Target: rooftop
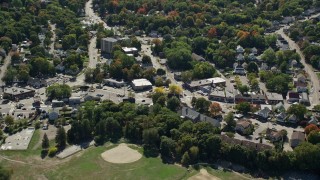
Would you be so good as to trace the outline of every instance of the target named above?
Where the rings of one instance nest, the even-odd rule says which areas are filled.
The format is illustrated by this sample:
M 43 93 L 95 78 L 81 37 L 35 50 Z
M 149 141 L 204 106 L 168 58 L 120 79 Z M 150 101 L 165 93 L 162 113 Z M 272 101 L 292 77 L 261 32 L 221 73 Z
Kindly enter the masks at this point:
M 104 41 L 113 42 L 117 42 L 118 40 L 114 38 L 108 37 L 106 38 L 101 39 Z
M 122 47 L 122 50 L 125 52 L 131 52 L 138 51 L 137 48 L 133 47 Z
M 131 82 L 135 85 L 133 86 L 152 86 L 151 82 L 149 80 L 145 79 L 135 79 Z

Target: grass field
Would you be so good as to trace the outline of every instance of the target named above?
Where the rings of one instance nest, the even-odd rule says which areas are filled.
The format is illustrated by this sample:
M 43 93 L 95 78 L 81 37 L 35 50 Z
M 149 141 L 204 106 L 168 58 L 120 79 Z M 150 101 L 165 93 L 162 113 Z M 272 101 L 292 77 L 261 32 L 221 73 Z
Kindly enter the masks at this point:
M 101 153 L 116 146 L 114 145 L 95 147 L 91 147 L 68 158 L 62 160 L 55 158 L 49 158 L 41 159 L 40 156 L 41 146 L 35 150 L 32 150 L 33 146 L 41 139 L 39 132 L 36 131 L 27 151 L 2 151 L 0 154 L 8 158 L 22 162 L 17 162 L 0 159 L 0 164 L 13 169 L 14 173 L 12 179 L 44 179 L 61 180 L 66 179 L 70 180 L 75 179 L 93 179 L 97 180 L 102 179 L 141 180 L 174 180 L 183 179 L 185 180 L 199 172 L 193 169 L 189 171 L 185 168 L 178 165 L 163 164 L 160 158 L 149 158 L 143 157 L 139 160 L 133 163 L 127 164 L 114 164 L 104 161 L 101 156 Z M 248 179 L 231 172 L 227 172 L 213 169 L 206 167 L 209 173 L 224 180 L 235 179 L 239 180 Z M 132 148 L 142 152 L 142 148 L 135 146 L 129 146 Z

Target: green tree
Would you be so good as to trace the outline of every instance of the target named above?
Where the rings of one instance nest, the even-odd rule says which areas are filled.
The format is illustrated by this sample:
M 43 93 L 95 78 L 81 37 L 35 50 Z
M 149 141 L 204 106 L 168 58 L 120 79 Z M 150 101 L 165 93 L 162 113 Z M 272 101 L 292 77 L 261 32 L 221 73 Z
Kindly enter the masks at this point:
M 305 114 L 307 111 L 306 106 L 305 106 L 301 104 L 293 104 L 288 108 L 287 112 L 288 114 L 292 114 L 296 115 L 299 120 L 302 120 L 303 119 Z
M 311 131 L 307 137 L 308 141 L 309 142 L 313 144 L 317 144 L 320 143 L 320 130 L 314 130 L 312 131 Z
M 253 62 L 249 62 L 247 69 L 248 73 L 258 73 L 259 71 L 257 64 Z
M 195 109 L 200 113 L 204 113 L 208 112 L 210 104 L 211 104 L 210 101 L 206 100 L 206 99 L 202 97 L 197 99 L 196 100 L 194 106 Z
M 216 71 L 215 69 L 210 63 L 206 62 L 200 62 L 196 64 L 193 69 L 193 77 L 197 79 L 212 78 Z
M 236 121 L 234 119 L 234 114 L 231 112 L 229 112 L 224 118 L 224 120 L 227 124 L 228 127 L 233 128 L 236 126 Z
M 48 98 L 53 99 L 57 98 L 58 99 L 67 98 L 71 96 L 71 87 L 69 85 L 65 84 L 54 84 L 50 86 L 46 89 L 46 94 Z
M 242 103 L 237 104 L 235 108 L 239 111 L 244 114 L 248 114 L 246 113 L 250 112 L 251 107 L 250 109 L 250 103 L 248 102 L 240 102 Z
M 11 115 L 7 115 L 4 120 L 4 121 L 6 125 L 10 126 L 14 124 L 14 119 Z
M 0 179 L 3 180 L 10 180 L 11 178 L 11 174 L 12 176 L 13 171 L 8 169 L 1 166 L 0 167 Z
M 67 50 L 74 46 L 76 43 L 76 34 L 67 34 L 69 35 L 65 35 L 63 38 L 62 42 L 62 46 L 64 50 Z
M 276 54 L 272 48 L 267 48 L 269 49 L 265 50 L 261 57 L 261 59 L 267 63 L 269 65 L 273 65 L 275 64 L 277 59 L 276 58 Z
M 50 147 L 49 140 L 46 133 L 45 133 L 42 140 L 42 149 L 48 149 Z
M 174 96 L 170 98 L 169 98 L 167 102 L 167 108 L 171 110 L 172 111 L 176 112 L 177 108 L 178 110 L 180 105 L 180 100 L 176 97 Z
M 66 142 L 67 138 L 65 130 L 61 125 L 61 127 L 57 129 L 57 131 L 55 139 L 56 145 L 59 150 L 63 150 L 66 146 Z
M 243 94 L 248 92 L 249 91 L 249 87 L 246 85 L 242 85 L 238 87 L 238 90 Z

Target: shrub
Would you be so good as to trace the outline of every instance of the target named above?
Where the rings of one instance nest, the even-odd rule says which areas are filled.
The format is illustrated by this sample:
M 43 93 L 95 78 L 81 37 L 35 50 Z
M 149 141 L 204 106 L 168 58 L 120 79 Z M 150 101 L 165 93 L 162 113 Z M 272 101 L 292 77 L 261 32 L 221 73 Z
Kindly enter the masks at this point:
M 35 124 L 35 129 L 39 129 L 41 124 L 38 120 Z
M 50 147 L 48 153 L 49 157 L 54 157 L 58 150 L 57 147 Z

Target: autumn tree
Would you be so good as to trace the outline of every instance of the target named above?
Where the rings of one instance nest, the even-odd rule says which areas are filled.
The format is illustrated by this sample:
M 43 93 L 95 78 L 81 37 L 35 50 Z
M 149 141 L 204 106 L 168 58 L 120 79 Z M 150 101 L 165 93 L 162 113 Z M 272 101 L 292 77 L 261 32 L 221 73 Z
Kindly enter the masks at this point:
M 214 116 L 216 116 L 220 111 L 221 113 L 222 109 L 219 103 L 215 102 L 211 103 L 211 104 L 209 108 L 210 113 Z
M 169 87 L 169 91 L 171 94 L 178 95 L 182 93 L 183 91 L 181 87 L 175 84 L 170 84 Z
M 318 130 L 320 129 L 315 125 L 313 124 L 309 124 L 309 125 L 305 127 L 305 133 L 308 135 L 311 131 Z

